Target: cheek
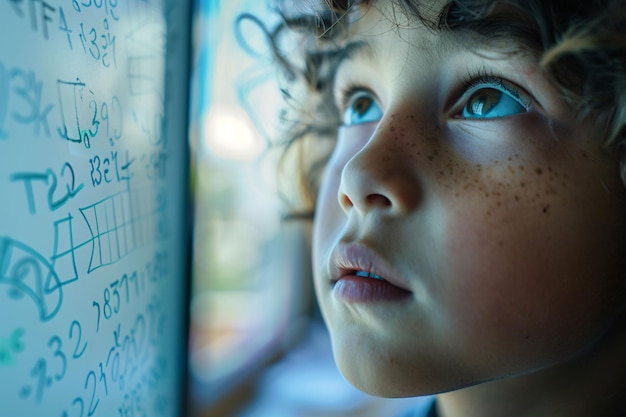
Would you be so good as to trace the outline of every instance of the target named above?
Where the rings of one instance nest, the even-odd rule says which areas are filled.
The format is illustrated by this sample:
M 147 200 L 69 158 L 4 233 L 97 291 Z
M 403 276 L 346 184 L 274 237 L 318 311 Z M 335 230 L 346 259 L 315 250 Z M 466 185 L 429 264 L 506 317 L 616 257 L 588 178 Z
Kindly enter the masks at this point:
M 522 355 L 530 350 L 547 356 L 579 347 L 595 335 L 621 291 L 623 263 L 615 255 L 624 236 L 624 227 L 614 227 L 621 222 L 624 205 L 617 203 L 598 183 L 620 191 L 621 185 L 608 172 L 580 165 L 584 158 L 581 153 L 581 160 L 575 159 L 558 166 L 547 163 L 528 165 L 523 163 L 514 155 L 486 169 L 478 169 L 454 186 L 448 183 L 446 188 L 455 190 L 445 196 L 446 218 L 441 237 L 445 251 L 442 273 L 444 290 L 439 293 L 449 325 L 457 330 L 461 339 L 466 338 L 468 348 L 471 352 L 476 336 L 501 348 L 503 352 L 518 352 Z

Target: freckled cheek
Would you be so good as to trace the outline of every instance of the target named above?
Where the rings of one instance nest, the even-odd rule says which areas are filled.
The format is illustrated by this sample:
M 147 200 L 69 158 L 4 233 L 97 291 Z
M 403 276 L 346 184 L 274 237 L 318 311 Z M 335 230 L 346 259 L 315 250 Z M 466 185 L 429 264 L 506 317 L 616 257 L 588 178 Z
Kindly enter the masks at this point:
M 563 166 L 518 164 L 513 159 L 490 169 L 477 169 L 457 182 L 439 183 L 443 190 L 441 197 L 446 215 L 441 238 L 445 252 L 441 274 L 442 281 L 441 301 L 451 326 L 472 339 L 472 332 L 489 332 L 493 329 L 509 329 L 501 334 L 497 331 L 482 336 L 506 335 L 497 342 L 507 346 L 542 339 L 548 348 L 560 337 L 565 345 L 574 346 L 589 335 L 605 307 L 614 301 L 611 294 L 616 292 L 608 278 L 613 271 L 601 269 L 607 264 L 607 253 L 617 240 L 603 228 L 595 226 L 597 219 L 605 219 L 618 210 L 600 209 L 607 197 L 597 191 L 597 177 L 592 186 L 586 183 L 589 171 L 576 175 L 576 164 Z M 607 277 L 605 283 L 597 277 Z

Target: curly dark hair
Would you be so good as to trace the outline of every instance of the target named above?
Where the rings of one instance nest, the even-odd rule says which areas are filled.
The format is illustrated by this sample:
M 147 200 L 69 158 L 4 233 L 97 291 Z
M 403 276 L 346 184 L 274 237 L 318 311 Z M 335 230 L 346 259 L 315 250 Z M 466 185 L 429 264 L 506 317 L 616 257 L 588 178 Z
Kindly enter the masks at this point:
M 281 23 L 271 30 L 265 29 L 274 60 L 279 69 L 285 106 L 282 116 L 284 132 L 280 145 L 284 150 L 283 162 L 299 172 L 300 209 L 293 212 L 292 218 L 312 217 L 320 175 L 332 148 L 340 121 L 332 96 L 336 63 L 350 51 L 346 39 L 350 22 L 366 9 L 381 1 L 389 1 L 393 6 L 392 15 L 418 20 L 432 30 L 448 33 L 471 48 L 472 40 L 479 36 L 481 42 L 512 45 L 510 53 L 522 50 L 532 53 L 541 69 L 562 94 L 581 122 L 591 121 L 608 147 L 623 147 L 626 139 L 626 0 L 591 0 L 580 2 L 557 0 L 450 0 L 434 12 L 427 2 L 416 0 L 348 0 L 298 1 L 277 0 L 276 9 L 281 16 Z M 284 43 L 287 38 L 299 46 L 285 53 Z M 622 162 L 622 177 L 626 183 L 626 164 Z

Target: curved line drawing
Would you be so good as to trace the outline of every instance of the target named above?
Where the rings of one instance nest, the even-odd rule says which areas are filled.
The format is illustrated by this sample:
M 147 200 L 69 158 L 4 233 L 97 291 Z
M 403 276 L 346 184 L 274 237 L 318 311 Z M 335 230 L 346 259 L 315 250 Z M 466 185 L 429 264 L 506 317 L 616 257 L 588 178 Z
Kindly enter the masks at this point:
M 9 298 L 18 299 L 27 296 L 32 299 L 39 312 L 40 320 L 44 322 L 50 320 L 57 314 L 63 303 L 63 296 L 62 285 L 51 263 L 32 247 L 11 238 L 0 236 L 0 284 L 5 284 L 11 287 L 9 291 Z

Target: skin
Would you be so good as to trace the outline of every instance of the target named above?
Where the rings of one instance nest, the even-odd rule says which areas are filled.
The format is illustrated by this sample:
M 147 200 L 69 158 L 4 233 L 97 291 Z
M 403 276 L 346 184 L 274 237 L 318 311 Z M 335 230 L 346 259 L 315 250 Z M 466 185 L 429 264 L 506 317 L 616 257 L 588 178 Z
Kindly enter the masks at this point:
M 626 396 L 626 330 L 617 311 L 625 301 L 625 260 L 621 251 L 626 245 L 626 193 L 618 172 L 619 156 L 604 150 L 593 128 L 579 125 L 536 65 L 536 59 L 522 53 L 505 58 L 496 51 L 469 52 L 442 35 L 420 27 L 419 23 L 398 26 L 387 18 L 389 9 L 372 7 L 351 27 L 352 39 L 369 44 L 341 64 L 336 77 L 337 96 L 346 87 L 355 84 L 370 91 L 383 112 L 381 119 L 340 129 L 337 145 L 325 171 L 318 199 L 313 236 L 313 258 L 316 293 L 331 335 L 335 358 L 341 371 L 354 386 L 375 395 L 395 397 L 438 393 L 439 414 L 448 417 L 612 415 L 623 406 L 620 399 Z M 392 266 L 411 295 L 402 301 L 349 302 L 333 293 L 331 253 L 343 244 L 367 249 Z M 458 117 L 468 98 L 463 96 L 462 81 L 468 73 L 486 69 L 501 76 L 522 92 L 532 104 L 527 112 L 494 119 L 474 120 Z

